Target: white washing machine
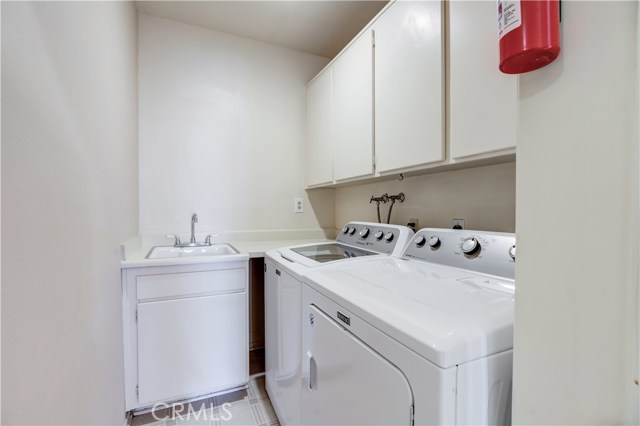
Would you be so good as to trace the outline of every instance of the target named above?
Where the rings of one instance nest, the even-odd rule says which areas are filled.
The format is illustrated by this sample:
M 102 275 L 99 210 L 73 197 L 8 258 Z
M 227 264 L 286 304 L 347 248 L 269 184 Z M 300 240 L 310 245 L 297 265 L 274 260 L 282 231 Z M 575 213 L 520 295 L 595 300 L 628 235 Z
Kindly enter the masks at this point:
M 413 235 L 413 231 L 403 226 L 363 222 L 350 222 L 345 226 L 335 242 L 316 243 L 278 249 L 267 252 L 265 256 L 265 328 L 266 388 L 280 422 L 285 425 L 299 425 L 301 421 L 301 344 L 302 278 L 308 271 L 329 265 L 353 262 L 374 255 L 392 255 L 399 256 Z
M 514 234 L 438 229 L 424 229 L 417 232 L 401 257 L 372 258 L 310 271 L 303 278 L 303 389 L 301 424 L 314 425 L 511 424 L 511 404 L 515 251 Z

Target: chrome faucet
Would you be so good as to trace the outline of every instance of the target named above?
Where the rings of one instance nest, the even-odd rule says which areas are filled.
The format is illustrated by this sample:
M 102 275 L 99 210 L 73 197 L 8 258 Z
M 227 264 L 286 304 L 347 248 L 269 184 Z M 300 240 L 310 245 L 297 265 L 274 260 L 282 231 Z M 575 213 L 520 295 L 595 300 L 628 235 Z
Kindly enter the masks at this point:
M 174 247 L 197 247 L 208 246 L 212 245 L 211 238 L 219 235 L 217 234 L 211 234 L 207 235 L 204 243 L 197 243 L 195 236 L 195 225 L 198 221 L 198 217 L 196 213 L 193 213 L 191 219 L 191 235 L 189 243 L 182 243 L 179 236 L 171 234 L 167 234 L 167 238 L 174 238 Z
M 198 221 L 198 217 L 196 213 L 193 213 L 192 217 L 191 218 L 191 233 L 190 244 L 192 245 L 196 245 L 195 230 L 195 223 L 199 222 Z

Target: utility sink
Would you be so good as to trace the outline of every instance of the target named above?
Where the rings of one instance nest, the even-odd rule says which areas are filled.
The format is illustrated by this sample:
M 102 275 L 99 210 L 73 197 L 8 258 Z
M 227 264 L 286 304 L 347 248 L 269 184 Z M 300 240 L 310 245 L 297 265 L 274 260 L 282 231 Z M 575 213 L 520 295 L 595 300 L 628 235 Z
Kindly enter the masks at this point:
M 156 246 L 151 249 L 145 258 L 147 259 L 182 258 L 216 256 L 240 254 L 234 247 L 226 243 L 220 243 L 207 246 L 186 247 L 164 246 Z

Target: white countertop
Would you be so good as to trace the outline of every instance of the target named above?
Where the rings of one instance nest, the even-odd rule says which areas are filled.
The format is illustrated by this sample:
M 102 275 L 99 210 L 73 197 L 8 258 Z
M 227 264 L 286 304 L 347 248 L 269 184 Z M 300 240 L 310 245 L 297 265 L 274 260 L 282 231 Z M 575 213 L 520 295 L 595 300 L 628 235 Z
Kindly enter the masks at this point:
M 285 240 L 263 241 L 254 241 L 231 243 L 236 249 L 242 253 L 248 253 L 250 258 L 260 257 L 264 257 L 264 253 L 270 250 L 284 247 L 288 247 L 305 244 L 321 242 L 330 242 L 335 240 L 323 239 L 298 239 L 294 240 Z
M 121 268 L 160 266 L 164 266 L 182 264 L 191 264 L 241 260 L 264 257 L 265 252 L 273 249 L 317 242 L 328 242 L 333 240 L 319 238 L 311 239 L 308 238 L 304 239 L 272 240 L 230 242 L 229 244 L 238 250 L 241 254 L 233 255 L 227 255 L 194 257 L 176 258 L 150 259 L 145 258 L 152 246 L 144 246 L 134 251 L 121 262 Z

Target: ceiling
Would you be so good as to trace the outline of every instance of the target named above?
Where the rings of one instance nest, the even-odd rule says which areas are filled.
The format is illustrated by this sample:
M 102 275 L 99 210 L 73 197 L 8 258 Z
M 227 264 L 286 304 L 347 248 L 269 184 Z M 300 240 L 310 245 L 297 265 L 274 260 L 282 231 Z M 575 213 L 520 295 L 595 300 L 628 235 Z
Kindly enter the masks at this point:
M 333 58 L 385 5 L 387 1 L 371 1 L 367 0 L 351 1 L 319 1 L 309 0 L 287 1 L 237 1 L 136 1 L 136 7 L 140 12 L 189 24 L 253 39 L 329 58 Z

